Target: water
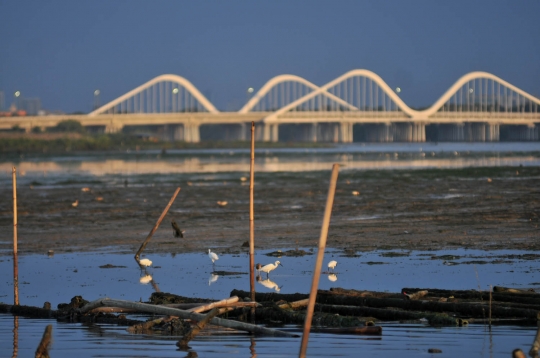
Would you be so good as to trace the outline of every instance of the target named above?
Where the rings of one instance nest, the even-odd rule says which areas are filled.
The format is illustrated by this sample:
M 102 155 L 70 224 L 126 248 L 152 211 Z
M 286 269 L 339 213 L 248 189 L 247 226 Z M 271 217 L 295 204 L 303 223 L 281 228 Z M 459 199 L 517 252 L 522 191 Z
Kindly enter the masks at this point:
M 55 306 L 78 294 L 89 300 L 106 297 L 144 302 L 156 290 L 194 297 L 221 299 L 228 297 L 232 289 L 249 290 L 248 259 L 246 253 L 222 254 L 219 247 L 213 248 L 220 256 L 215 269 L 246 273 L 229 276 L 212 276 L 212 265 L 205 252 L 178 255 L 154 254 L 148 256 L 155 264 L 142 272 L 131 255 L 126 255 L 117 247 L 107 247 L 99 252 L 47 255 L 21 255 L 19 263 L 20 304 L 40 306 L 47 300 Z M 404 287 L 487 290 L 492 285 L 540 289 L 540 267 L 537 257 L 530 252 L 506 250 L 490 251 L 459 249 L 440 251 L 376 251 L 361 253 L 359 257 L 343 257 L 341 251 L 327 250 L 325 264 L 332 259 L 338 260 L 335 275 L 322 274 L 319 289 L 335 287 L 363 290 L 398 292 Z M 249 150 L 203 150 L 169 151 L 164 155 L 159 151 L 99 154 L 5 158 L 0 162 L 0 185 L 11 188 L 11 168 L 15 165 L 19 171 L 18 185 L 41 185 L 45 187 L 69 187 L 83 184 L 119 186 L 129 177 L 130 186 L 172 181 L 194 180 L 211 176 L 217 180 L 238 179 L 238 174 L 247 176 L 249 171 Z M 256 172 L 291 173 L 330 170 L 332 163 L 340 162 L 343 171 L 350 170 L 524 166 L 540 166 L 540 143 L 415 143 L 366 145 L 362 144 L 344 145 L 322 149 L 277 149 L 257 151 Z M 484 325 L 436 328 L 419 323 L 382 322 L 383 335 L 379 337 L 318 334 L 311 334 L 308 356 L 334 356 L 353 357 L 363 353 L 367 356 L 396 355 L 403 357 L 434 356 L 509 357 L 514 348 L 529 350 L 536 331 L 534 327 L 494 326 L 490 332 Z M 54 341 L 50 356 L 107 357 L 184 357 L 189 353 L 177 351 L 175 343 L 178 338 L 128 334 L 124 327 L 104 324 L 94 325 L 61 323 L 51 320 L 36 320 L 0 315 L 0 356 L 12 356 L 15 343 L 20 357 L 32 356 L 47 324 L 52 324 Z M 218 336 L 200 336 L 190 343 L 191 351 L 202 357 L 256 356 L 265 357 L 296 357 L 300 346 L 300 339 L 259 337 L 237 334 Z M 294 258 L 279 257 L 283 265 L 255 284 L 258 292 L 305 293 L 309 291 L 315 255 Z M 6 273 L 0 282 L 0 302 L 11 302 L 13 295 L 11 276 Z M 11 273 L 13 262 L 5 250 L 0 257 L 0 272 Z M 263 255 L 268 251 L 259 251 L 254 261 L 266 264 L 277 259 Z M 439 348 L 444 352 L 440 355 L 427 353 L 429 348 Z M 8 244 L 10 237 L 2 234 L 3 244 Z M 286 326 L 285 330 L 300 330 L 298 326 Z M 108 264 L 123 267 L 99 268 Z
M 205 253 L 149 256 L 155 265 L 142 272 L 131 255 L 111 253 L 108 248 L 105 252 L 58 254 L 51 257 L 43 255 L 22 255 L 19 262 L 20 304 L 40 306 L 47 300 L 55 307 L 58 303 L 67 302 L 75 295 L 82 295 L 87 301 L 105 297 L 137 301 L 141 299 L 145 301 L 155 289 L 192 297 L 222 299 L 228 297 L 233 288 L 249 291 L 248 258 L 246 254 L 222 254 L 216 264 L 216 270 L 243 272 L 247 274 L 213 277 L 211 262 Z M 330 274 L 322 274 L 319 288 L 343 287 L 353 289 L 398 292 L 404 287 L 487 290 L 492 285 L 539 289 L 540 285 L 540 266 L 537 256 L 527 251 L 504 250 L 490 251 L 459 249 L 439 251 L 375 251 L 362 254 L 358 257 L 343 257 L 340 250 L 327 250 L 325 264 L 331 259 L 337 260 L 336 281 L 329 280 Z M 466 352 L 469 357 L 507 357 L 514 348 L 528 350 L 535 336 L 535 327 L 493 326 L 491 333 L 484 325 L 472 324 L 467 327 L 450 327 L 436 328 L 423 324 L 382 322 L 383 335 L 379 337 L 366 336 L 311 334 L 308 356 L 357 356 L 359 348 L 365 355 L 398 354 L 404 357 L 431 356 L 427 351 L 430 347 L 442 349 L 444 357 Z M 47 324 L 53 324 L 54 343 L 51 356 L 108 357 L 167 357 L 180 354 L 175 345 L 176 337 L 141 336 L 128 334 L 123 327 L 105 324 L 94 325 L 59 323 L 55 321 L 20 318 L 18 332 L 19 356 L 29 356 L 35 349 Z M 244 334 L 218 336 L 200 336 L 190 343 L 192 350 L 202 357 L 252 356 L 252 343 L 257 356 L 265 357 L 296 357 L 301 339 L 291 338 L 250 337 Z M 302 257 L 279 257 L 284 266 L 270 273 L 270 279 L 278 288 L 270 288 L 257 282 L 257 292 L 305 293 L 309 291 L 315 260 L 315 254 Z M 12 353 L 14 318 L 8 315 L 0 315 L 0 356 L 7 356 Z M 0 288 L 0 301 L 11 302 L 13 289 L 10 278 L 6 276 Z M 0 271 L 11 272 L 12 260 L 8 255 L 0 260 Z M 255 262 L 272 263 L 276 258 L 266 256 L 267 251 L 257 252 Z M 139 280 L 149 274 L 153 280 L 145 284 Z M 285 330 L 301 331 L 299 326 L 286 326 Z M 99 268 L 108 264 L 124 267 Z
M 21 304 L 41 307 L 46 300 L 54 306 L 70 301 L 73 296 L 81 295 L 89 301 L 104 297 L 137 301 L 147 300 L 156 287 L 163 292 L 169 292 L 189 297 L 220 299 L 228 297 L 233 289 L 249 291 L 249 258 L 247 253 L 222 255 L 219 249 L 214 249 L 220 257 L 215 266 L 215 270 L 245 273 L 225 276 L 213 275 L 212 263 L 205 252 L 190 254 L 154 254 L 147 257 L 153 261 L 153 265 L 142 272 L 132 255 L 110 253 L 115 248 L 107 248 L 103 252 L 58 254 L 51 257 L 44 255 L 23 255 L 19 257 L 19 292 Z M 326 264 L 331 260 L 338 260 L 334 275 L 322 274 L 319 289 L 338 287 L 360 290 L 399 292 L 402 287 L 488 290 L 490 285 L 529 289 L 540 289 L 540 256 L 527 251 L 505 250 L 487 251 L 464 249 L 438 251 L 377 251 L 361 253 L 359 257 L 342 257 L 342 251 L 327 250 L 323 270 L 327 271 Z M 269 251 L 257 251 L 255 262 L 266 264 L 278 260 L 284 265 L 271 272 L 268 278 L 263 272 L 256 288 L 258 292 L 303 293 L 309 292 L 316 255 L 277 258 L 266 256 Z M 0 301 L 11 302 L 13 289 L 11 275 L 4 275 L 0 289 Z M 11 272 L 13 263 L 10 256 L 0 257 L 0 272 Z M 111 268 L 99 268 L 106 265 L 119 266 Z M 449 255 L 455 258 L 450 260 L 442 255 Z
M 262 149 L 256 151 L 255 168 L 257 173 L 300 172 L 330 170 L 334 162 L 342 164 L 341 171 L 357 170 L 484 167 L 517 166 L 540 166 L 540 142 L 524 143 L 421 143 L 361 144 L 340 145 L 330 148 L 304 149 Z M 122 178 L 158 174 L 176 174 L 181 179 L 185 176 L 202 175 L 210 173 L 249 173 L 250 154 L 248 149 L 202 149 L 200 150 L 169 150 L 165 155 L 158 151 L 149 151 L 117 153 L 113 154 L 93 153 L 78 155 L 46 156 L 38 155 L 7 158 L 0 160 L 0 185 L 8 185 L 11 178 L 12 166 L 17 166 L 21 184 L 25 185 L 36 181 L 43 185 L 57 184 L 61 179 L 69 178 L 75 180 L 91 182 L 106 177 L 111 179 L 107 184 L 120 184 Z
M 383 324 L 383 336 L 332 335 L 315 333 L 311 334 L 307 352 L 309 357 L 348 357 L 369 356 L 432 357 L 510 357 L 513 349 L 520 348 L 525 352 L 529 350 L 535 335 L 535 329 L 528 327 L 493 326 L 491 332 L 483 325 L 470 325 L 466 327 L 451 327 L 435 328 L 420 324 L 399 324 L 390 322 Z M 47 324 L 53 325 L 53 342 L 50 352 L 51 357 L 188 357 L 188 353 L 179 351 L 174 343 L 181 337 L 161 337 L 141 335 L 132 335 L 126 332 L 124 327 L 104 324 L 90 325 L 59 323 L 53 320 L 43 320 L 16 318 L 6 315 L 0 315 L 0 356 L 5 357 L 12 356 L 15 343 L 19 357 L 32 357 Z M 298 357 L 300 338 L 251 337 L 245 334 L 218 336 L 200 336 L 190 342 L 190 352 L 195 352 L 200 357 Z M 430 348 L 442 349 L 442 354 L 428 354 Z M 288 325 L 285 329 L 300 329 Z M 15 340 L 14 327 L 18 327 Z

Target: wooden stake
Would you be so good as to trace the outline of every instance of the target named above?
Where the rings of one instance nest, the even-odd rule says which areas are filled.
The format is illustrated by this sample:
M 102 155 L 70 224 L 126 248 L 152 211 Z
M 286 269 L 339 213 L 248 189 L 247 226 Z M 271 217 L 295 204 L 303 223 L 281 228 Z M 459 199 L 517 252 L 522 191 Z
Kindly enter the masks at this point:
M 148 243 L 166 215 L 167 213 L 181 189 L 182 188 L 178 187 L 169 202 L 165 209 L 163 211 L 161 215 L 152 229 L 145 240 L 141 245 L 135 256 L 135 259 L 138 263 L 140 255 Z
M 250 275 L 250 285 L 251 301 L 255 303 L 255 288 L 254 257 L 254 191 L 254 169 L 255 147 L 255 124 L 256 123 L 252 122 L 251 127 L 251 148 L 250 171 L 250 220 L 249 224 L 250 232 L 250 239 L 249 243 L 250 251 L 249 259 Z M 255 310 L 254 307 L 251 311 L 251 320 L 253 324 L 255 320 Z
M 309 303 L 307 309 L 299 357 L 302 358 L 306 357 L 307 348 L 313 315 L 320 276 L 324 255 L 331 215 L 339 169 L 339 164 L 334 164 L 331 176 L 328 195 L 323 220 L 321 231 L 317 256 L 309 299 Z
M 38 358 L 49 358 L 49 352 L 48 352 L 52 337 L 52 325 L 47 325 L 41 340 L 35 353 L 35 357 Z
M 185 334 L 181 340 L 177 342 L 177 346 L 182 349 L 187 349 L 189 341 L 193 339 L 197 335 L 199 334 L 200 330 L 204 328 L 209 321 L 216 316 L 220 312 L 219 308 L 213 308 L 205 317 L 192 327 L 190 331 L 186 334 Z
M 13 280 L 14 284 L 14 305 L 19 305 L 18 279 L 18 239 L 17 228 L 18 224 L 17 215 L 17 195 L 16 172 L 16 168 L 14 167 L 12 168 L 13 190 L 13 251 L 13 272 L 14 276 Z

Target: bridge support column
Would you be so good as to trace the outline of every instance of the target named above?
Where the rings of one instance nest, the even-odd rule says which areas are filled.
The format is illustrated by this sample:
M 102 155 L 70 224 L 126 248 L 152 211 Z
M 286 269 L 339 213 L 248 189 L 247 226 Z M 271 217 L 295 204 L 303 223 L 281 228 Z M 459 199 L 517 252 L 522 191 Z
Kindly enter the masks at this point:
M 184 132 L 183 140 L 186 142 L 191 143 L 196 143 L 200 142 L 200 128 L 199 124 L 190 123 L 186 123 L 183 128 Z
M 485 124 L 485 137 L 486 141 L 499 141 L 500 139 L 500 126 L 497 124 Z
M 278 141 L 279 131 L 279 125 L 277 124 L 269 124 L 265 123 L 263 127 L 263 141 L 270 142 L 276 142 Z
M 177 125 L 172 127 L 172 133 L 171 137 L 173 141 L 183 141 L 184 139 L 184 127 L 181 125 Z
M 423 123 L 413 123 L 412 126 L 412 136 L 411 141 L 414 142 L 424 142 L 426 141 L 426 137 L 425 124 Z
M 343 123 L 339 123 L 339 136 L 338 138 L 339 142 L 344 143 L 352 143 L 353 141 L 353 123 L 347 122 Z M 337 129 L 337 127 L 334 128 Z
M 123 124 L 111 121 L 108 125 L 106 125 L 104 130 L 106 134 L 107 133 L 117 133 L 121 132 L 123 128 Z
M 318 138 L 317 133 L 318 135 L 318 123 L 312 123 L 308 130 L 308 141 L 315 142 L 317 142 Z

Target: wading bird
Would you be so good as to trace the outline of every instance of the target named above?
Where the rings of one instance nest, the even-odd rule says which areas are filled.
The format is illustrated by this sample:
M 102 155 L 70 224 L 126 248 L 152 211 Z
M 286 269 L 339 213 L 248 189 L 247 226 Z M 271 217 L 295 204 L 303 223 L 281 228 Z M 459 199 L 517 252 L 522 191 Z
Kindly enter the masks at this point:
M 208 256 L 212 261 L 213 265 L 215 265 L 215 260 L 216 262 L 219 258 L 218 255 L 213 252 L 212 253 L 210 248 L 208 251 Z
M 268 264 L 260 268 L 259 271 L 267 273 L 267 279 L 269 276 L 269 272 L 277 268 L 278 266 L 279 265 L 283 267 L 283 265 L 281 265 L 280 261 L 277 261 L 273 264 Z
M 333 260 L 329 262 L 328 265 L 328 269 L 332 269 L 333 272 L 334 270 L 334 269 L 337 265 L 337 261 Z
M 147 267 L 152 265 L 152 261 L 148 259 L 147 260 L 146 258 L 141 260 L 140 259 L 139 264 L 142 266 Z

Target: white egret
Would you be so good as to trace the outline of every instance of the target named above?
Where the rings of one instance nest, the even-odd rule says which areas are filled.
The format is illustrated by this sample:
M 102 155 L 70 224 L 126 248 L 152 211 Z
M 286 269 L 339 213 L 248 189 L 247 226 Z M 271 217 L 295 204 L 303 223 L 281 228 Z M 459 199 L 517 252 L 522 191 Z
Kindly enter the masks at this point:
M 152 281 L 152 276 L 148 274 L 144 275 L 146 276 L 141 277 L 139 281 L 140 281 L 141 284 L 147 284 Z
M 211 249 L 208 249 L 208 256 L 212 261 L 213 265 L 215 264 L 215 260 L 216 262 L 219 258 L 217 254 L 213 252 L 211 252 Z
M 142 266 L 147 267 L 152 265 L 152 261 L 148 259 L 147 260 L 146 258 L 141 260 L 140 259 L 139 264 Z
M 328 265 L 328 269 L 332 269 L 333 272 L 335 267 L 336 267 L 337 263 L 337 262 L 338 261 L 333 260 L 329 262 Z
M 272 264 L 272 263 L 266 265 L 260 268 L 259 271 L 267 273 L 267 277 L 269 276 L 269 272 L 277 268 L 278 266 L 279 265 L 283 267 L 283 265 L 281 265 L 280 261 L 274 261 L 276 262 Z

